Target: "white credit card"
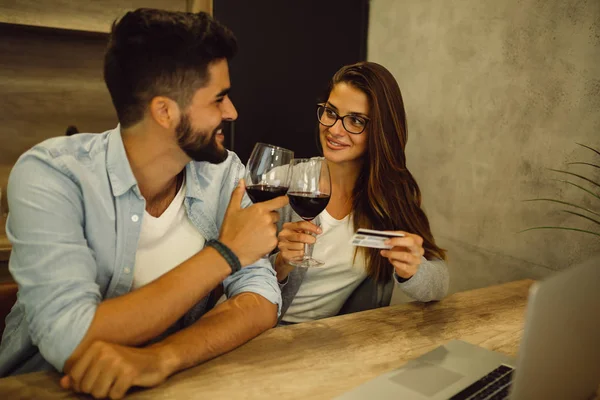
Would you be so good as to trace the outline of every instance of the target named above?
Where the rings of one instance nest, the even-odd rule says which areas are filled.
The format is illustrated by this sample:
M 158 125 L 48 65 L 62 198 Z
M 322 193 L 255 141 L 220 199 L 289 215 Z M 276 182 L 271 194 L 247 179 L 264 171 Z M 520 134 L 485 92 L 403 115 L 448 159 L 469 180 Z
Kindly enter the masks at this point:
M 393 246 L 385 245 L 384 241 L 391 238 L 398 237 L 404 237 L 404 234 L 359 228 L 356 232 L 352 237 L 350 241 L 352 245 L 357 246 L 373 248 L 384 249 L 391 249 Z

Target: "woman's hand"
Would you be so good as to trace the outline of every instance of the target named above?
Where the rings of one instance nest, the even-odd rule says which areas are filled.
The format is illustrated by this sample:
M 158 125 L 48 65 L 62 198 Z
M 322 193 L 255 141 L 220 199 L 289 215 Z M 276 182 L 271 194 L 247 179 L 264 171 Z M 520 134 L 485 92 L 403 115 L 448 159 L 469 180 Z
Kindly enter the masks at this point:
M 285 223 L 282 230 L 278 235 L 278 246 L 279 252 L 275 264 L 275 269 L 277 273 L 277 278 L 281 283 L 293 268 L 289 264 L 290 261 L 298 261 L 302 259 L 304 255 L 304 244 L 315 244 L 316 238 L 307 232 L 318 234 L 322 233 L 321 228 L 312 223 L 305 221 L 293 222 Z
M 417 271 L 421 262 L 421 258 L 424 254 L 424 250 L 422 246 L 424 240 L 418 235 L 400 231 L 394 231 L 394 233 L 401 233 L 405 235 L 404 237 L 397 237 L 386 240 L 385 244 L 393 246 L 393 248 L 388 250 L 381 250 L 380 254 L 384 257 L 388 258 L 389 262 L 394 266 L 395 271 L 398 276 L 404 279 L 408 279 L 414 275 Z
M 286 263 L 296 260 L 301 260 L 304 255 L 304 244 L 313 244 L 316 242 L 316 238 L 307 232 L 318 234 L 322 233 L 321 228 L 310 222 L 304 221 L 300 221 L 298 222 L 293 222 L 285 223 L 281 231 L 278 236 L 278 248 L 283 261 Z

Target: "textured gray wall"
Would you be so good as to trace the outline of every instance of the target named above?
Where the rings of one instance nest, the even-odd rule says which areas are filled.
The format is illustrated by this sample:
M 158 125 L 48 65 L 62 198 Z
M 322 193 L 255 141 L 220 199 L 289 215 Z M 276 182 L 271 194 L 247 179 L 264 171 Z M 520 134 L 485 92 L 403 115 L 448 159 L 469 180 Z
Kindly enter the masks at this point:
M 600 180 L 600 169 L 580 165 L 566 166 L 571 161 L 590 161 L 600 164 L 600 157 L 574 143 L 578 142 L 600 148 L 600 0 L 372 0 L 368 42 L 368 59 L 388 67 L 397 79 L 403 92 L 409 122 L 408 165 L 420 184 L 424 197 L 424 204 L 438 242 L 448 250 L 452 279 L 451 291 L 457 291 L 527 277 L 539 278 L 600 251 L 600 237 L 574 232 L 541 230 L 517 234 L 519 230 L 533 226 L 556 224 L 600 231 L 599 225 L 560 211 L 564 207 L 550 203 L 526 203 L 521 200 L 537 197 L 550 197 L 577 202 L 600 211 L 600 200 L 552 178 L 564 178 L 546 168 L 568 169 Z

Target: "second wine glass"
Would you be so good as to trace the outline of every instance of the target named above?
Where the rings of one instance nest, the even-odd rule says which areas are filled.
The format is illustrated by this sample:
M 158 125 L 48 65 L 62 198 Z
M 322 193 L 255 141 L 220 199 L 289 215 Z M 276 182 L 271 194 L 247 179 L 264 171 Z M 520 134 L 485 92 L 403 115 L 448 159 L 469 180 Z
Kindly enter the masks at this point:
M 290 183 L 288 194 L 291 208 L 305 221 L 311 221 L 319 215 L 326 207 L 329 202 L 331 193 L 331 185 L 329 169 L 326 160 L 322 157 L 315 157 L 311 158 L 295 159 L 292 162 L 292 167 Z M 294 266 L 309 267 L 314 267 L 323 266 L 323 262 L 312 258 L 312 254 L 313 244 L 305 244 L 304 253 L 304 258 L 300 261 L 291 261 L 290 264 Z

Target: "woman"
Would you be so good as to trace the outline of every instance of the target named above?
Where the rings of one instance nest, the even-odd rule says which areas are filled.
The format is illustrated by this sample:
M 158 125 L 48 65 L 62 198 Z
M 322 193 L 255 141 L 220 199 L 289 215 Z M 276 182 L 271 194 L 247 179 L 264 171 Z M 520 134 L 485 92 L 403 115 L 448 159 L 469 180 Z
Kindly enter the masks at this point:
M 282 323 L 296 323 L 389 305 L 394 285 L 414 299 L 420 301 L 438 300 L 446 295 L 448 288 L 448 272 L 444 261 L 446 252 L 437 246 L 431 232 L 428 220 L 421 207 L 421 195 L 418 185 L 406 167 L 405 150 L 407 139 L 406 117 L 400 89 L 392 74 L 381 65 L 369 61 L 342 67 L 334 76 L 330 85 L 327 101 L 318 106 L 319 143 L 330 170 L 332 188 L 330 202 L 315 224 L 303 221 L 287 207 L 282 213 L 283 226 L 279 234 L 278 252 L 271 259 L 281 286 L 283 296 Z M 359 228 L 404 232 L 405 237 L 391 239 L 392 250 L 382 250 L 351 246 L 350 237 Z M 323 267 L 307 268 L 295 268 L 288 263 L 303 257 L 305 243 L 315 243 L 313 257 L 325 262 Z

